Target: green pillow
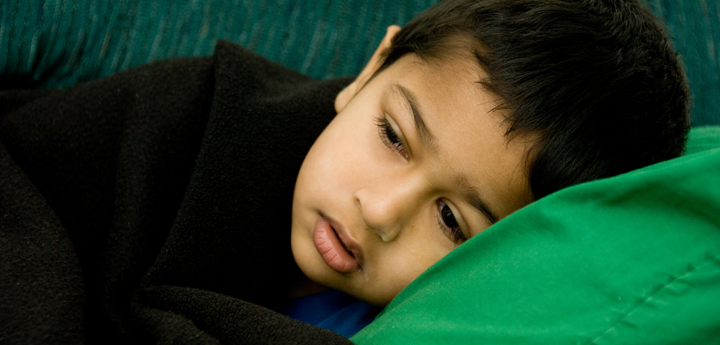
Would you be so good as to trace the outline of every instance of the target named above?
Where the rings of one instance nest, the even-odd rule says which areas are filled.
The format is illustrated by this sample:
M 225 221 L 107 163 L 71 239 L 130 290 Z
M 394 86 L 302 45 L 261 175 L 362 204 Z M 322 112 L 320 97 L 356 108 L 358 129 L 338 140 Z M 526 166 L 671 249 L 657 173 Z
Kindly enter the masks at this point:
M 468 241 L 429 269 L 399 294 L 374 322 L 351 339 L 358 344 L 575 344 L 579 343 L 608 344 L 685 344 L 720 343 L 720 148 L 701 151 L 695 144 L 720 147 L 720 126 L 692 130 L 688 150 L 692 154 L 615 177 L 574 186 L 549 196 L 515 213 Z

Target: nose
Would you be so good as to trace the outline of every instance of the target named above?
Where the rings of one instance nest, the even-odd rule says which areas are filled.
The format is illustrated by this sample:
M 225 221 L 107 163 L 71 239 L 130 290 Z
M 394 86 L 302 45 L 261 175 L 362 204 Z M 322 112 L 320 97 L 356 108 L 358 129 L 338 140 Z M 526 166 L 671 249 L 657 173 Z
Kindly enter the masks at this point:
M 374 231 L 384 242 L 390 242 L 397 238 L 417 211 L 422 195 L 422 183 L 417 179 L 408 178 L 400 179 L 396 178 L 370 184 L 356 190 L 354 194 L 355 203 L 359 207 L 363 220 L 370 231 Z

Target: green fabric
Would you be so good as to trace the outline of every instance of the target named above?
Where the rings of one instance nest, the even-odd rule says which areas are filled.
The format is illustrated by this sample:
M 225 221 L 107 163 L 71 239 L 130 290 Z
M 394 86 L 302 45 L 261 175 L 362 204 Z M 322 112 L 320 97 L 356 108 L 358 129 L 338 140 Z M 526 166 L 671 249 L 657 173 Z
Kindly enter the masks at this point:
M 720 127 L 692 130 L 689 150 L 696 153 L 612 178 L 574 186 L 549 196 L 524 208 L 471 239 L 437 263 L 401 292 L 373 323 L 351 339 L 358 344 L 657 344 L 720 344 L 720 148 L 700 151 L 696 144 L 707 143 L 714 132 L 715 148 L 720 146 Z
M 69 86 L 79 82 L 93 80 L 127 68 L 170 57 L 211 55 L 216 40 L 224 39 L 240 44 L 270 59 L 306 74 L 322 79 L 357 74 L 367 61 L 390 24 L 403 24 L 438 0 L 365 0 L 361 1 L 323 0 L 306 1 L 298 0 L 253 1 L 225 0 L 188 1 L 150 0 L 98 1 L 92 0 L 1 0 L 0 8 L 0 88 L 7 85 L 48 88 Z M 657 15 L 666 22 L 676 48 L 685 62 L 693 94 L 693 126 L 720 125 L 720 2 L 716 0 L 646 0 Z

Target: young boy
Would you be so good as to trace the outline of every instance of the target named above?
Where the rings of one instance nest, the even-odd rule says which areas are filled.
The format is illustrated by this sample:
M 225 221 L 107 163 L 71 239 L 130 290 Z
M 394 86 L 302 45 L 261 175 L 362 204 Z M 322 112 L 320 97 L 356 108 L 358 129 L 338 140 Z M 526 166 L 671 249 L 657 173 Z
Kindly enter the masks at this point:
M 633 1 L 444 1 L 411 22 L 402 30 L 391 26 L 369 65 L 334 102 L 338 114 L 309 151 L 298 177 L 293 208 L 293 253 L 302 271 L 312 279 L 378 305 L 385 305 L 416 277 L 458 245 L 532 201 L 572 184 L 614 175 L 681 155 L 687 128 L 687 89 L 676 57 L 648 11 Z
M 687 86 L 675 52 L 649 11 L 633 0 L 486 0 L 441 2 L 402 28 L 391 27 L 367 66 L 356 79 L 315 82 L 225 42 L 219 43 L 214 58 L 182 59 L 153 64 L 70 89 L 50 92 L 9 91 L 1 93 L 0 180 L 1 230 L 3 337 L 11 341 L 126 342 L 348 343 L 342 336 L 279 315 L 291 298 L 333 288 L 382 307 L 417 276 L 457 246 L 528 203 L 567 186 L 614 175 L 681 155 L 687 130 Z

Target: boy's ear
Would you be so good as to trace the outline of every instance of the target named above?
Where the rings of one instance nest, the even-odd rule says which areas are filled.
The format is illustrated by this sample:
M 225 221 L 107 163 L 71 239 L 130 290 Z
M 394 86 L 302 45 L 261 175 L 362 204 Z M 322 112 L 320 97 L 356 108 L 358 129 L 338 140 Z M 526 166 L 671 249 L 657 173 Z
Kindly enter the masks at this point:
M 387 29 L 385 36 L 367 64 L 354 81 L 338 94 L 335 101 L 335 110 L 339 113 L 364 85 L 379 68 L 382 64 L 384 60 L 382 56 L 383 51 L 391 46 L 392 38 L 402 29 L 396 25 L 390 25 Z

